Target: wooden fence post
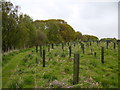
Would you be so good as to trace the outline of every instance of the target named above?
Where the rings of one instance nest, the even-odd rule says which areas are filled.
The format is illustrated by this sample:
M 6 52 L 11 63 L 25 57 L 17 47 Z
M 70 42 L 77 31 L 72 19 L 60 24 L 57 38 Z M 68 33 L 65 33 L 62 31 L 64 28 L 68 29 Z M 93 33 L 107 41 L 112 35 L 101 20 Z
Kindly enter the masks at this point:
M 98 46 L 99 42 L 99 41 L 97 40 L 96 42 Z
M 40 55 L 42 58 L 42 45 L 40 45 Z
M 116 48 L 116 44 L 114 42 L 114 50 Z
M 70 44 L 70 42 L 68 42 L 68 47 Z
M 104 47 L 101 47 L 101 61 L 104 65 Z
M 54 44 L 52 44 L 52 49 L 54 49 Z
M 38 64 L 38 60 L 36 56 L 36 64 Z
M 90 42 L 90 47 L 91 45 L 91 40 Z
M 107 39 L 106 44 L 108 50 L 108 48 L 109 43 Z
M 45 67 L 45 50 L 43 50 L 43 67 Z
M 71 57 L 71 51 L 72 53 L 71 49 L 71 46 L 69 46 L 69 57 Z
M 75 53 L 77 54 L 74 54 L 74 61 L 73 74 L 73 85 L 76 84 L 78 84 L 79 80 L 79 54 Z
M 62 49 L 64 52 L 64 44 L 62 42 Z
M 91 56 L 93 53 L 92 52 L 93 50 L 91 48 Z
M 81 48 L 82 46 L 83 55 L 84 53 L 84 44 L 82 44 Z
M 36 45 L 36 54 L 38 51 L 38 45 Z
M 74 48 L 75 46 L 75 41 L 74 43 Z
M 94 56 L 96 57 L 96 52 L 94 52 Z

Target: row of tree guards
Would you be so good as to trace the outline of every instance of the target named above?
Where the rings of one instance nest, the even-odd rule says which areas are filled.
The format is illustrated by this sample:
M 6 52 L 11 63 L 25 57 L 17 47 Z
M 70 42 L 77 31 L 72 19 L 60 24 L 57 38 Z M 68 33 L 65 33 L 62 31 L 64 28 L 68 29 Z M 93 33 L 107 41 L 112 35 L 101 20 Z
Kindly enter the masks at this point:
M 104 47 L 101 47 L 101 62 L 104 63 Z M 42 49 L 40 49 L 40 56 L 43 57 L 43 64 L 45 61 L 45 51 L 44 49 L 42 53 Z M 72 52 L 71 45 L 69 48 L 69 57 L 71 57 Z M 94 52 L 94 56 L 96 57 L 96 52 Z M 45 67 L 45 64 L 42 66 Z M 84 54 L 84 50 L 83 48 L 83 52 Z M 92 50 L 91 48 L 91 52 L 92 54 Z
M 40 56 L 43 57 L 43 67 L 45 67 L 45 49 L 42 50 L 42 45 L 40 45 Z M 101 47 L 101 63 L 104 63 L 104 47 Z M 72 48 L 73 47 L 69 46 L 69 43 L 68 42 L 69 49 L 69 57 L 71 57 L 72 52 Z M 84 50 L 84 45 L 85 44 L 81 43 L 81 47 L 83 55 L 85 53 Z M 38 51 L 38 45 L 36 45 L 36 54 Z M 50 43 L 48 46 L 48 53 L 50 50 Z M 62 44 L 62 48 L 64 52 L 64 44 Z M 52 44 L 52 49 L 54 49 L 54 44 Z M 94 52 L 94 53 L 95 58 L 97 53 L 95 52 Z M 115 42 L 114 44 L 114 50 L 115 48 Z M 92 48 L 91 50 L 91 55 L 92 53 Z M 75 47 L 75 42 L 74 45 Z M 107 44 L 108 46 L 108 43 Z
M 80 42 L 78 43 L 80 43 L 83 54 L 84 54 L 84 44 Z M 69 42 L 68 43 L 70 54 L 69 54 L 71 57 L 71 46 Z M 46 45 L 48 48 L 48 52 L 50 52 L 50 44 L 46 44 Z M 109 42 L 107 41 L 106 41 L 106 46 L 107 50 L 109 46 Z M 42 45 L 40 45 L 40 53 L 42 57 Z M 64 46 L 67 44 L 65 43 L 63 44 L 62 42 L 62 49 L 64 52 Z M 113 46 L 114 49 L 116 49 L 116 43 L 114 43 Z M 92 45 L 91 41 L 88 45 L 88 43 L 85 45 L 89 46 L 90 45 L 91 46 Z M 38 45 L 36 45 L 36 52 L 38 52 Z M 54 44 L 51 44 L 52 48 L 53 50 L 54 48 Z M 74 48 L 76 45 L 76 43 L 74 43 Z M 99 43 L 97 40 L 97 45 Z M 91 51 L 92 53 L 92 48 Z M 96 53 L 95 54 L 96 56 Z
M 108 50 L 109 42 L 109 41 L 106 41 L 106 47 Z M 113 47 L 115 50 L 116 46 L 116 43 L 114 43 Z
M 80 58 L 80 54 L 79 53 L 75 53 L 74 55 L 74 59 L 73 72 L 73 84 L 77 84 L 79 80 L 79 70 Z M 45 58 L 46 54 L 45 56 L 46 52 L 45 54 L 45 49 L 42 50 L 42 46 L 40 44 L 40 55 L 43 59 L 43 67 L 45 67 Z M 104 47 L 101 47 L 101 63 L 104 64 Z M 72 48 L 68 42 L 69 50 L 69 57 L 71 57 L 72 53 Z M 84 50 L 84 44 L 82 43 L 80 43 L 83 55 L 85 53 Z M 46 45 L 48 46 L 48 53 L 50 50 L 50 44 Z M 62 44 L 62 48 L 64 52 L 64 45 L 62 42 L 61 46 Z M 51 44 L 51 48 L 54 49 L 54 44 Z M 36 52 L 38 52 L 38 46 L 36 46 Z M 115 42 L 113 47 L 115 50 L 115 46 L 116 47 Z M 108 45 L 109 45 L 107 41 L 106 46 L 107 44 L 107 48 L 108 50 Z M 94 52 L 94 56 L 96 57 L 96 52 Z M 76 44 L 74 42 L 74 48 Z M 92 54 L 92 50 L 91 48 L 91 52 Z M 91 43 L 90 44 L 91 46 Z
M 73 85 L 76 84 L 78 84 L 79 80 L 79 72 L 80 58 L 80 54 L 79 53 L 75 53 L 74 55 L 74 59 L 73 72 Z M 101 62 L 104 63 L 104 47 L 101 47 Z M 45 67 L 45 50 L 43 50 L 43 57 L 42 55 L 43 59 L 43 67 Z M 70 57 L 71 55 L 71 46 L 69 47 L 70 49 Z M 95 51 L 95 55 L 96 57 L 96 53 Z

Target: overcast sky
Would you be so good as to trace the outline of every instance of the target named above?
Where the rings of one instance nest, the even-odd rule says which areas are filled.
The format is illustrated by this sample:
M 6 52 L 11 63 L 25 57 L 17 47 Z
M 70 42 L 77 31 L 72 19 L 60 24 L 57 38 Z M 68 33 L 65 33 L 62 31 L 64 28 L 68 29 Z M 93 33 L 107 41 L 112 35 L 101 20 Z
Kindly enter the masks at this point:
M 37 20 L 56 19 L 62 19 L 64 20 L 73 27 L 75 31 L 79 31 L 83 34 L 87 34 L 94 35 L 100 38 L 108 37 L 110 38 L 114 38 L 114 37 L 118 38 L 118 3 L 117 1 L 119 0 L 97 0 L 98 2 L 96 2 L 96 0 L 92 1 L 90 0 L 85 1 L 75 0 L 10 0 L 13 4 L 21 6 L 20 7 L 20 12 L 22 12 L 25 14 L 27 14 L 33 18 L 33 20 Z M 105 2 L 100 2 L 102 1 L 104 1 Z

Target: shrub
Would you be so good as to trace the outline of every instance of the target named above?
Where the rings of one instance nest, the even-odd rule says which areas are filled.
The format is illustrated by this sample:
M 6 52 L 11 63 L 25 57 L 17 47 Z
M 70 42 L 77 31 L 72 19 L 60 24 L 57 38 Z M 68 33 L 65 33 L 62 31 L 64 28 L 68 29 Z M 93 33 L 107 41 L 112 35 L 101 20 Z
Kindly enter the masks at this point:
M 57 77 L 51 73 L 45 73 L 43 76 L 43 78 L 49 80 L 47 81 L 52 81 L 57 79 Z
M 69 67 L 65 67 L 64 72 L 70 74 L 70 68 Z
M 61 57 L 65 57 L 66 56 L 64 52 L 61 54 Z

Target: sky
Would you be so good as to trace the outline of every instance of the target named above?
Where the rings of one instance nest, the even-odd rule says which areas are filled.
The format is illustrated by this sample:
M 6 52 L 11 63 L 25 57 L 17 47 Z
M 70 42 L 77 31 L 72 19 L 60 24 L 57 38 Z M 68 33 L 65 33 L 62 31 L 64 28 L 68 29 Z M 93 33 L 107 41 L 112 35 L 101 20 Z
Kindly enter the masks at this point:
M 27 14 L 35 20 L 39 20 L 56 19 L 62 19 L 66 21 L 67 21 L 67 23 L 73 27 L 75 31 L 79 31 L 83 34 L 95 35 L 96 36 L 99 38 L 118 38 L 118 0 L 7 0 L 10 1 L 15 5 L 19 5 L 20 7 L 20 12 L 24 13 L 22 14 Z

